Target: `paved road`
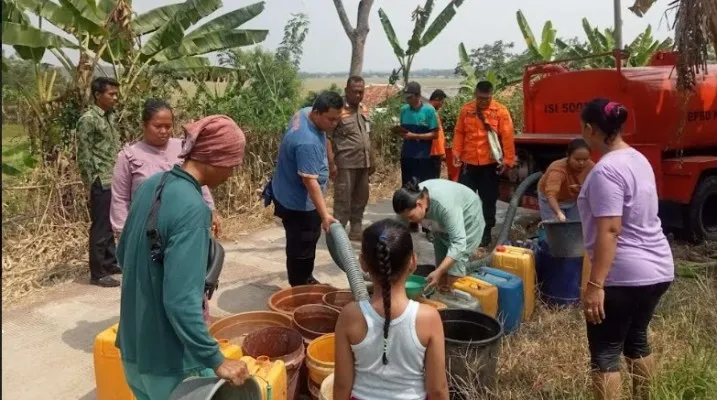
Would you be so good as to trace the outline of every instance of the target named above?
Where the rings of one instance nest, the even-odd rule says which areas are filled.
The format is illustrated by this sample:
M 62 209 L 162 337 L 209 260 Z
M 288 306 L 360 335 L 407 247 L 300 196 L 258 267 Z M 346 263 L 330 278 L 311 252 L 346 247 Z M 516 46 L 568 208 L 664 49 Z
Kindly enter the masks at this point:
M 118 321 L 120 290 L 99 288 L 82 281 L 64 284 L 43 290 L 33 302 L 3 310 L 2 319 L 2 399 L 14 400 L 54 399 L 61 400 L 91 400 L 96 399 L 92 349 L 94 339 L 97 334 Z M 226 255 L 220 288 L 211 301 L 211 312 L 214 317 L 247 311 L 265 309 L 268 297 L 276 290 L 288 286 L 285 275 L 283 229 L 277 224 L 270 224 L 266 229 L 232 242 L 224 243 Z M 349 287 L 346 277 L 332 262 L 322 238 L 317 256 L 316 279 L 340 287 Z M 366 215 L 366 223 L 392 215 L 390 203 L 385 201 L 369 206 Z M 433 263 L 432 246 L 420 235 L 416 235 L 420 262 Z M 529 213 L 525 217 L 532 218 L 535 214 Z M 503 218 L 500 208 L 499 220 Z

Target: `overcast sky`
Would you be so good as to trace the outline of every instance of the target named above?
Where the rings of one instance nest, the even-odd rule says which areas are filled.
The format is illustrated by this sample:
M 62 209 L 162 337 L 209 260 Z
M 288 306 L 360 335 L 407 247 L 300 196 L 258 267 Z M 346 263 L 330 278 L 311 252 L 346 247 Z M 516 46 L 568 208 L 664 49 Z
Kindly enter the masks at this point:
M 514 14 L 518 9 L 522 10 L 538 40 L 545 21 L 551 19 L 559 37 L 568 38 L 576 36 L 585 39 L 581 23 L 582 17 L 587 17 L 592 25 L 604 29 L 613 25 L 613 0 L 505 0 L 499 1 L 465 0 L 458 13 L 444 31 L 427 47 L 416 56 L 413 68 L 448 69 L 454 67 L 458 62 L 457 49 L 460 42 L 464 42 L 468 50 L 499 40 L 515 42 L 518 51 L 526 48 Z M 342 72 L 348 70 L 350 59 L 350 44 L 340 23 L 332 0 L 266 0 L 266 10 L 258 17 L 246 24 L 244 28 L 269 29 L 269 36 L 262 46 L 273 50 L 282 39 L 284 26 L 293 13 L 306 13 L 310 20 L 310 32 L 306 39 L 301 69 L 307 72 Z M 397 62 L 381 26 L 378 14 L 379 8 L 383 8 L 388 15 L 400 40 L 405 45 L 412 31 L 411 12 L 419 5 L 423 5 L 426 0 L 375 0 L 370 19 L 370 31 L 366 47 L 364 70 L 385 71 L 397 67 Z M 668 1 L 660 1 L 642 18 L 636 17 L 626 8 L 632 5 L 633 0 L 623 0 L 623 38 L 627 44 L 650 23 L 657 38 L 662 39 L 670 35 L 673 15 L 667 20 L 664 14 Z M 179 2 L 171 0 L 144 0 L 133 2 L 136 11 L 140 13 L 159 6 Z M 252 0 L 224 0 L 224 7 L 216 12 L 212 17 L 252 3 Z M 354 25 L 359 0 L 344 0 L 347 12 Z M 435 0 L 433 18 L 443 9 L 449 0 Z

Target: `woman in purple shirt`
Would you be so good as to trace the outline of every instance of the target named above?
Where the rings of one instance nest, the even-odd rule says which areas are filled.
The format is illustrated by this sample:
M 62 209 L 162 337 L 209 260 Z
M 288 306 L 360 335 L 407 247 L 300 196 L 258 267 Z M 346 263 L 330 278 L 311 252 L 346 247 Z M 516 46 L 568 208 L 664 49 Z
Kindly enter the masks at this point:
M 118 237 L 123 228 L 129 211 L 132 197 L 137 188 L 149 177 L 160 172 L 168 171 L 175 165 L 181 162 L 179 155 L 182 149 L 182 140 L 178 138 L 172 138 L 172 132 L 174 123 L 172 109 L 167 102 L 157 99 L 148 99 L 144 105 L 142 116 L 144 131 L 142 140 L 126 146 L 118 154 L 113 174 L 111 190 L 112 195 L 110 217 L 112 228 Z M 214 211 L 214 202 L 207 186 L 202 187 L 204 198 L 208 206 Z M 216 212 L 213 212 L 213 229 L 215 236 L 219 233 L 219 220 Z
M 584 297 L 584 308 L 596 399 L 619 399 L 621 394 L 620 355 L 624 354 L 633 379 L 633 397 L 640 399 L 649 397 L 649 380 L 653 367 L 653 359 L 647 337 L 647 329 L 660 298 L 667 290 L 674 278 L 674 264 L 671 249 L 662 229 L 658 213 L 658 198 L 654 173 L 648 160 L 623 140 L 621 134 L 628 115 L 627 109 L 620 104 L 604 99 L 594 99 L 586 105 L 582 112 L 582 135 L 592 148 L 604 154 L 585 180 L 578 198 L 578 204 L 586 248 L 592 263 L 592 269 Z

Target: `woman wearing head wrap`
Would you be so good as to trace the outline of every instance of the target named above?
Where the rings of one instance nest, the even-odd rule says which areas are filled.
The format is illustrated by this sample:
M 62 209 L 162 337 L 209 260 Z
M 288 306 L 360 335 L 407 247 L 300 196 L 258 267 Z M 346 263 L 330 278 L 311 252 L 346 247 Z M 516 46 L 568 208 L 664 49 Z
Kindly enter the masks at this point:
M 216 375 L 235 384 L 242 384 L 247 375 L 246 364 L 224 358 L 216 341 L 210 335 L 202 315 L 205 276 L 210 243 L 211 211 L 202 197 L 201 187 L 205 185 L 213 188 L 227 180 L 243 159 L 245 144 L 244 133 L 228 116 L 211 116 L 184 126 L 186 136 L 180 156 L 184 161 L 182 165 L 150 177 L 137 189 L 119 242 L 118 259 L 124 268 L 119 329 L 116 344 L 121 353 L 125 376 L 136 398 L 155 400 L 166 400 L 178 384 L 190 375 Z

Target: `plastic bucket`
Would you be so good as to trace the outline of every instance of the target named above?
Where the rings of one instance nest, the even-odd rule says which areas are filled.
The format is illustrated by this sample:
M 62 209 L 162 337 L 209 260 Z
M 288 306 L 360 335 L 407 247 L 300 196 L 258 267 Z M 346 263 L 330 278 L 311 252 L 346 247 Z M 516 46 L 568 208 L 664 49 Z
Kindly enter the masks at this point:
M 563 222 L 557 221 L 545 221 L 541 223 L 545 232 L 545 236 L 550 248 L 550 254 L 554 257 L 564 258 L 577 257 L 582 257 L 585 251 L 582 230 L 582 226 L 580 221 L 567 221 Z
M 333 400 L 333 394 L 334 374 L 332 373 L 323 381 L 321 385 L 320 390 L 319 400 Z
M 320 398 L 320 385 L 319 385 L 315 383 L 310 380 L 308 380 L 307 385 L 310 396 L 313 400 L 319 400 Z
M 327 334 L 312 341 L 307 348 L 307 353 L 306 364 L 308 371 L 310 381 L 320 386 L 326 378 L 334 372 L 335 364 L 335 338 L 334 334 Z
M 170 396 L 169 400 L 262 400 L 262 393 L 259 385 L 254 378 L 248 378 L 242 386 L 233 386 L 228 382 L 217 377 L 194 377 L 185 380 L 177 386 Z
M 323 304 L 340 311 L 345 306 L 355 300 L 352 292 L 347 290 L 340 290 L 324 294 L 322 298 Z
M 289 288 L 278 291 L 271 296 L 268 301 L 268 307 L 274 311 L 291 315 L 297 307 L 309 304 L 323 304 L 323 295 L 338 290 L 328 285 L 304 285 Z
M 296 309 L 293 315 L 292 325 L 303 337 L 306 343 L 323 335 L 335 332 L 335 327 L 340 313 L 336 309 L 323 305 L 310 304 L 302 306 Z
M 583 275 L 584 258 L 582 254 L 577 257 L 564 258 L 552 257 L 549 244 L 544 241 L 539 241 L 538 250 L 536 257 L 536 273 L 539 292 L 542 300 L 548 305 L 553 307 L 568 306 L 576 305 L 580 303 L 581 293 L 581 286 Z
M 244 355 L 256 358 L 263 356 L 267 357 L 272 361 L 280 360 L 284 362 L 287 373 L 287 397 L 289 400 L 298 398 L 298 385 L 300 372 L 300 368 L 303 363 L 305 356 L 304 352 L 305 350 L 304 341 L 302 335 L 298 332 L 289 328 L 277 327 L 271 327 L 254 331 L 245 337 L 242 346 Z
M 443 324 L 446 348 L 446 364 L 450 379 L 449 384 L 451 392 L 451 398 L 466 398 L 467 394 L 460 391 L 460 387 L 470 387 L 480 391 L 491 390 L 495 388 L 497 363 L 500 352 L 500 344 L 503 333 L 502 327 L 499 321 L 481 312 L 463 309 L 445 309 L 439 311 Z
M 280 327 L 291 328 L 291 317 L 282 313 L 267 311 L 251 312 L 241 313 L 220 319 L 209 327 L 209 333 L 218 340 L 227 340 L 229 343 L 241 346 L 244 339 L 247 335 L 257 330 L 269 327 Z

